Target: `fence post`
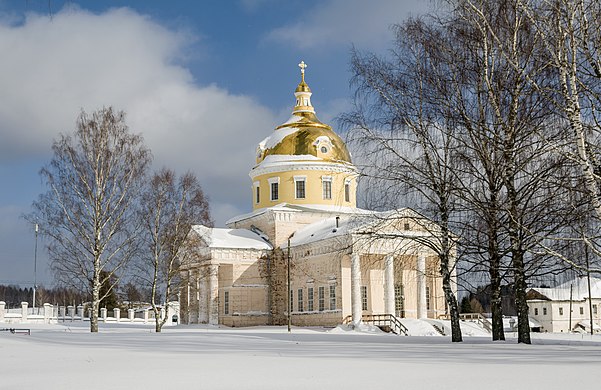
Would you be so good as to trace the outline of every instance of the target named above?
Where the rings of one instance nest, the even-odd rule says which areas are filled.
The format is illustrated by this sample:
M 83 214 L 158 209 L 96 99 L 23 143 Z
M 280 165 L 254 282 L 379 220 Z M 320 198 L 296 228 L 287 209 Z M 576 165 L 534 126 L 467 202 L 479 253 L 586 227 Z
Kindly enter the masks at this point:
M 145 325 L 148 321 L 149 315 L 149 311 L 146 307 L 146 309 L 144 309 L 144 323 Z
M 0 322 L 4 322 L 5 316 L 5 307 L 6 303 L 4 301 L 0 301 Z
M 135 317 L 135 313 L 134 309 L 128 309 L 128 320 L 129 318 L 130 322 L 133 322 Z
M 120 310 L 119 308 L 115 308 L 113 309 L 114 315 L 114 317 L 117 322 L 121 321 L 120 320 Z
M 48 303 L 44 303 L 43 307 L 44 313 L 44 322 L 45 324 L 49 324 L 50 322 L 51 316 L 52 318 L 53 309 L 52 305 Z
M 70 320 L 73 321 L 75 314 L 75 307 L 70 305 L 70 306 L 67 307 L 68 312 L 68 316 L 72 319 Z
M 106 308 L 102 308 L 100 309 L 101 319 L 106 320 L 107 316 L 107 310 Z
M 83 306 L 82 305 L 78 305 L 77 308 L 77 316 L 80 317 L 81 320 L 83 320 L 84 316 Z
M 22 318 L 22 322 L 27 322 L 28 315 L 27 310 L 28 312 L 28 302 L 22 302 L 21 305 L 22 311 L 21 309 Z

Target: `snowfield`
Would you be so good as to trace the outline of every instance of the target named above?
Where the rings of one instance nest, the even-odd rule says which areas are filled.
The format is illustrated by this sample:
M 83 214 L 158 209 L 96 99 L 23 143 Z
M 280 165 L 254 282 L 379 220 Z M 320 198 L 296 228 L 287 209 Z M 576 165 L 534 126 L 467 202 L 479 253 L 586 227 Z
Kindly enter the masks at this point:
M 56 325 L 20 325 L 32 329 L 31 336 L 0 332 L 0 389 L 260 389 L 453 389 L 545 389 L 598 388 L 601 383 L 601 336 L 570 334 L 532 334 L 533 345 L 518 345 L 510 333 L 506 342 L 492 342 L 488 336 L 466 336 L 464 343 L 452 344 L 449 336 L 396 336 L 368 327 L 356 332 L 342 327 L 331 329 L 293 328 L 290 335 L 284 327 L 228 328 L 193 326 L 165 327 L 162 333 L 155 333 L 152 326 L 130 325 L 101 325 L 100 332 L 96 334 L 89 333 L 88 323 L 69 323 Z

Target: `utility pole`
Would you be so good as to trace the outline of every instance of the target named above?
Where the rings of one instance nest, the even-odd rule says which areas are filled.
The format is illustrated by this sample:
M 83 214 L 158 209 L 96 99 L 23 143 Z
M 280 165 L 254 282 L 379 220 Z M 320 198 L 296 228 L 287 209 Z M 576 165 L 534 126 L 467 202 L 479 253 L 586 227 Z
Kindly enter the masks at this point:
M 571 327 L 572 321 L 572 308 L 573 290 L 573 284 L 570 284 L 570 293 L 569 312 L 569 325 L 568 332 L 571 332 L 572 330 L 572 325 Z
M 588 292 L 589 307 L 590 327 L 590 331 L 591 335 L 594 335 L 593 323 L 592 300 L 591 286 L 590 275 L 589 256 L 588 245 L 586 245 L 585 248 L 586 271 L 587 280 Z
M 37 247 L 38 235 L 39 227 L 37 223 L 35 225 L 35 239 L 34 260 L 34 275 L 33 296 L 33 304 L 32 306 L 35 310 L 36 304 L 36 300 L 37 278 Z
M 291 300 L 291 287 L 290 264 L 290 242 L 291 238 L 294 233 L 289 236 L 288 240 L 287 255 L 287 304 L 288 308 L 287 313 L 288 313 L 287 318 L 287 328 L 289 334 L 291 331 L 291 313 L 292 309 Z

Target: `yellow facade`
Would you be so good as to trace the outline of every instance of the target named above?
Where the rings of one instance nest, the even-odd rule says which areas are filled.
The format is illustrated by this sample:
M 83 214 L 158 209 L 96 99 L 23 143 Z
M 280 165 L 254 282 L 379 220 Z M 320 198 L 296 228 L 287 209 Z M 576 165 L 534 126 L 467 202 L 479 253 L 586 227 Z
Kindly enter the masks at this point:
M 268 207 L 283 203 L 306 205 L 327 205 L 347 207 L 356 207 L 356 184 L 355 173 L 350 170 L 335 172 L 325 170 L 301 170 L 267 173 L 253 178 L 253 210 Z M 304 181 L 304 197 L 297 197 L 303 195 L 299 187 L 298 181 Z M 272 183 L 277 183 L 277 199 L 272 192 Z

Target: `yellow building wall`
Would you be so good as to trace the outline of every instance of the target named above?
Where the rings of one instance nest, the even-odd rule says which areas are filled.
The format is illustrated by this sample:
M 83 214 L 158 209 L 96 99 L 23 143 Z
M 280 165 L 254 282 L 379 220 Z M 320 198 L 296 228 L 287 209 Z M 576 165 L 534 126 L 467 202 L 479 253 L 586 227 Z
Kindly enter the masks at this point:
M 271 173 L 253 177 L 252 194 L 253 209 L 258 209 L 273 206 L 280 203 L 303 204 L 331 205 L 349 207 L 356 207 L 356 183 L 355 174 L 348 172 L 335 172 L 312 170 L 297 170 L 293 171 Z M 302 176 L 306 177 L 305 186 L 305 199 L 300 199 L 296 198 L 295 176 Z M 332 178 L 332 193 L 331 199 L 324 199 L 323 195 L 322 180 L 324 176 Z M 277 200 L 271 200 L 271 196 L 269 179 L 279 177 L 279 196 Z M 344 185 L 348 181 L 350 185 L 349 201 L 345 202 L 345 190 Z M 258 204 L 256 201 L 256 182 L 259 182 L 260 198 Z

